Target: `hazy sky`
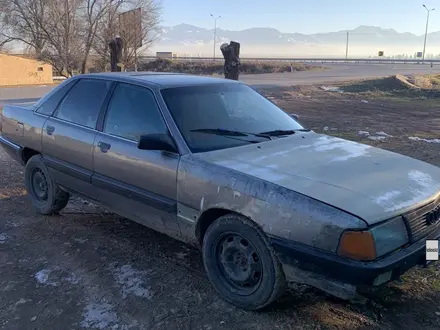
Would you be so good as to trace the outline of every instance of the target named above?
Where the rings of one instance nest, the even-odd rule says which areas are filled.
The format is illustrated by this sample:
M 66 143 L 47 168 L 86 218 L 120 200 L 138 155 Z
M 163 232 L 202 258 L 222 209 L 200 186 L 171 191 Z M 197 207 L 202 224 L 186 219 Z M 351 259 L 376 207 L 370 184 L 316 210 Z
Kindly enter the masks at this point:
M 163 0 L 163 24 L 167 26 L 185 23 L 207 28 L 213 28 L 214 22 L 209 13 L 223 16 L 218 21 L 218 26 L 224 29 L 239 30 L 254 27 L 272 27 L 284 32 L 297 32 L 308 33 L 325 32 L 356 28 L 360 25 L 369 25 L 395 29 L 400 32 L 410 32 L 421 35 L 425 32 L 426 17 L 427 11 L 421 6 L 425 3 L 428 8 L 438 7 L 430 15 L 429 32 L 440 31 L 440 0 L 290 0 Z

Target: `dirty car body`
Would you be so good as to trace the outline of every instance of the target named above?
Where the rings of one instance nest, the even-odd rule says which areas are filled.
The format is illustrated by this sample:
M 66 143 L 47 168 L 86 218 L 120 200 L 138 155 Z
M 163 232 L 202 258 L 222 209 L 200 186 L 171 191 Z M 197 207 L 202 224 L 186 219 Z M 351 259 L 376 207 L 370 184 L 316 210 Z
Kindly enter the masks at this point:
M 267 238 L 281 264 L 286 281 L 309 284 L 339 297 L 349 299 L 357 296 L 357 288 L 382 284 L 397 278 L 410 268 L 425 262 L 425 240 L 439 238 L 440 169 L 429 164 L 384 150 L 309 131 L 275 105 L 242 83 L 217 79 L 173 74 L 124 73 L 83 75 L 69 79 L 31 107 L 7 106 L 2 110 L 0 143 L 13 157 L 24 165 L 34 156 L 39 155 L 54 181 L 64 191 L 89 198 L 128 218 L 187 243 L 201 245 L 208 229 L 219 217 L 229 214 L 242 216 L 256 225 Z M 101 96 L 85 106 L 79 118 L 67 115 L 68 109 L 83 106 L 78 101 L 80 83 L 82 89 L 94 93 L 91 86 L 97 85 Z M 123 121 L 133 115 L 130 111 L 140 105 L 147 111 L 156 111 L 154 116 L 139 118 L 152 124 L 137 126 Z

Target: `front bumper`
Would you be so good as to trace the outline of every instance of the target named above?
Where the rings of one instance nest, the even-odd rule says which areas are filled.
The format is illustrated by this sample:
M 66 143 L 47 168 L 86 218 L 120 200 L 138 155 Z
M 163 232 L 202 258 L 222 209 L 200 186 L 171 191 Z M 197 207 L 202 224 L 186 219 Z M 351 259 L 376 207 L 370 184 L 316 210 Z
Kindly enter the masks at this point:
M 376 261 L 364 262 L 347 259 L 328 252 L 316 249 L 287 240 L 275 237 L 271 237 L 272 244 L 279 257 L 281 263 L 287 265 L 316 274 L 331 280 L 355 286 L 368 286 L 379 285 L 388 281 L 397 279 L 408 270 L 418 265 L 426 265 L 426 245 L 425 240 L 421 240 L 386 257 Z M 381 280 L 385 276 L 386 280 Z
M 22 155 L 23 149 L 22 147 L 9 140 L 5 138 L 0 135 L 0 144 L 9 155 L 15 160 L 19 162 L 19 163 L 23 165 L 23 159 Z

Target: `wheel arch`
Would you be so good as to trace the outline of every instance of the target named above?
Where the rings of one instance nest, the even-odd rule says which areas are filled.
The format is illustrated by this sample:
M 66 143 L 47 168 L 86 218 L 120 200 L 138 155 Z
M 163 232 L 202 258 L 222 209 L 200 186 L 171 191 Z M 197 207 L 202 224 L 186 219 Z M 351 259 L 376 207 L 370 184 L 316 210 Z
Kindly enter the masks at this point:
M 33 149 L 25 147 L 22 151 L 21 153 L 21 157 L 22 159 L 23 165 L 26 165 L 30 158 L 36 155 L 42 154 L 41 153 Z
M 218 207 L 214 207 L 206 210 L 202 213 L 198 219 L 195 230 L 195 235 L 200 246 L 203 244 L 203 239 L 207 230 L 212 223 L 219 218 L 223 216 L 228 214 L 235 215 L 242 217 L 244 217 L 250 221 L 251 221 L 258 227 L 260 227 L 256 222 L 247 216 L 243 214 L 236 211 Z

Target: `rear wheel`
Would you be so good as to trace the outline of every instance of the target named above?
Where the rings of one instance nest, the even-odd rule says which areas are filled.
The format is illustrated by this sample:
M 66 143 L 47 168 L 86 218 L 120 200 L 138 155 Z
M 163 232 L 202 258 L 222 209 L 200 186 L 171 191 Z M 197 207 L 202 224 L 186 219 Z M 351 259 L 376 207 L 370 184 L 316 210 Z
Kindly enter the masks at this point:
M 69 194 L 61 189 L 59 187 L 54 181 L 42 160 L 41 155 L 32 156 L 27 163 L 25 169 L 25 185 L 33 205 L 39 213 L 47 215 L 57 213 L 63 209 L 67 205 L 69 198 Z
M 267 237 L 255 223 L 243 217 L 231 214 L 220 217 L 209 227 L 204 237 L 202 249 L 205 269 L 216 291 L 227 301 L 238 307 L 251 310 L 258 310 L 272 303 L 282 295 L 286 287 L 285 277 L 278 259 Z

